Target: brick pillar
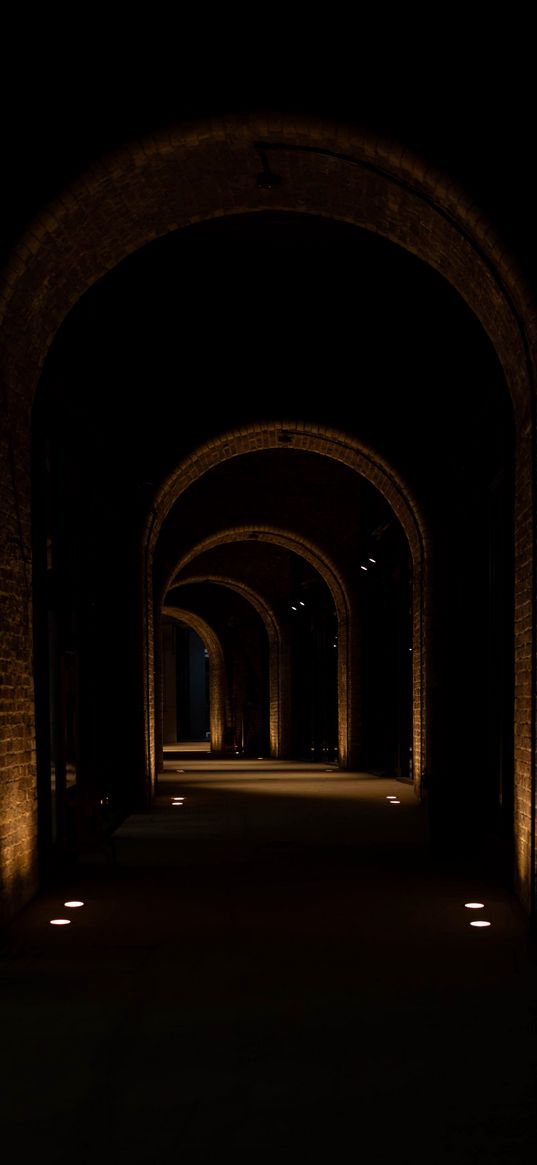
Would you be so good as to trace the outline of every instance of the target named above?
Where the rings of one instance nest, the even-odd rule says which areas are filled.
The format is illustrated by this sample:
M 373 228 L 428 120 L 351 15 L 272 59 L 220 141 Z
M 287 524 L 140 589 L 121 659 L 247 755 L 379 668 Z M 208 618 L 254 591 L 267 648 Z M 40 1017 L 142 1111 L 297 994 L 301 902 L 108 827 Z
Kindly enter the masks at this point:
M 163 746 L 163 702 L 164 698 L 163 677 L 162 622 L 159 618 L 155 636 L 154 675 L 154 722 L 155 760 L 156 773 L 162 772 L 164 759 Z
M 345 675 L 343 658 L 338 658 L 338 693 L 341 706 L 339 715 L 340 731 L 343 732 L 342 715 L 346 701 L 346 763 L 341 766 L 351 770 L 359 770 L 363 763 L 363 736 L 362 732 L 363 718 L 362 697 L 365 680 L 363 672 L 362 628 L 360 614 L 354 609 L 347 621 L 346 628 L 339 620 L 338 629 L 338 657 L 342 656 L 346 646 L 346 660 Z
M 291 664 L 290 645 L 288 629 L 281 625 L 280 630 L 280 635 L 277 647 L 279 656 L 278 665 L 278 691 L 277 696 L 279 712 L 279 739 L 278 752 L 273 754 L 282 758 L 290 757 L 292 738 L 292 707 L 291 684 Z M 272 722 L 271 724 L 271 743 L 272 741 Z
M 535 608 L 534 555 L 532 497 L 533 451 L 530 423 L 518 434 L 516 451 L 515 474 L 515 613 L 514 636 L 515 668 L 514 747 L 514 774 L 515 888 L 527 910 L 534 910 L 535 840 L 535 701 Z
M 2 510 L 0 525 L 0 877 L 0 919 L 5 920 L 13 915 L 37 889 L 38 877 L 37 850 L 37 809 L 32 642 L 30 499 L 30 444 L 28 419 L 19 411 L 16 429 L 4 411 L 0 441 L 0 502 Z

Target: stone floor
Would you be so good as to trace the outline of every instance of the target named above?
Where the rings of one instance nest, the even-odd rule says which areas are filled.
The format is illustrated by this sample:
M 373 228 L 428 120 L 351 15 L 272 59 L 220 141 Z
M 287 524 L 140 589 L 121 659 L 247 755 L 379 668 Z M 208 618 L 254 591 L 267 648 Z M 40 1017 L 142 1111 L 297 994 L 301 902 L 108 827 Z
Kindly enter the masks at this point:
M 1 1093 L 3 1144 L 23 1162 L 37 1157 L 57 1162 L 108 1163 L 309 1160 L 416 1163 L 524 1162 L 535 1154 L 536 1012 L 535 961 L 525 916 L 490 868 L 456 854 L 438 858 L 430 844 L 426 814 L 408 785 L 363 774 L 342 774 L 322 766 L 194 760 L 184 763 L 167 761 L 153 813 L 132 816 L 116 831 L 112 851 L 103 850 L 32 902 L 3 935 L 0 964 L 4 1078 Z M 85 900 L 79 910 L 62 906 L 72 898 Z M 488 928 L 469 927 L 478 916 L 492 923 Z M 69 926 L 50 926 L 54 917 L 70 917 Z M 484 902 L 482 911 L 468 911 L 465 901 Z

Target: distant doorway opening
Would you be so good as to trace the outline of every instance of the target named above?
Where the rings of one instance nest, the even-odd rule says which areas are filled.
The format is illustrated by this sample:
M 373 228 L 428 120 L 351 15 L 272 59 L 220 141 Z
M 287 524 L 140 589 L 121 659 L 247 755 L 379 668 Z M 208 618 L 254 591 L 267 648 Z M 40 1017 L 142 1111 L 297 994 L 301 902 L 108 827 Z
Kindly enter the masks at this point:
M 162 631 L 163 657 L 163 735 L 164 745 L 174 745 L 187 746 L 195 751 L 210 751 L 209 659 L 207 650 L 198 634 L 191 628 L 177 622 L 163 620 Z

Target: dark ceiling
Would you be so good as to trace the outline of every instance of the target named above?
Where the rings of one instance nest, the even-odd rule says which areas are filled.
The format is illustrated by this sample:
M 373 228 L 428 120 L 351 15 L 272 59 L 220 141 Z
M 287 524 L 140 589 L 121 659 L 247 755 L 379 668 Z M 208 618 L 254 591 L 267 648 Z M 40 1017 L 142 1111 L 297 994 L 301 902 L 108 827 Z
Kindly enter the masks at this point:
M 465 10 L 413 15 L 406 10 L 376 17 L 357 9 L 354 26 L 348 25 L 348 10 L 340 16 L 332 9 L 316 22 L 285 11 L 240 16 L 177 13 L 179 28 L 171 29 L 164 17 L 113 28 L 109 13 L 104 24 L 95 15 L 76 31 L 63 20 L 44 12 L 41 28 L 14 14 L 5 25 L 3 73 L 1 81 L 3 174 L 1 232 L 4 252 L 34 213 L 95 157 L 130 138 L 171 123 L 226 112 L 246 114 L 255 110 L 279 110 L 340 119 L 400 140 L 458 179 L 493 218 L 530 268 L 536 261 L 533 170 L 535 103 L 533 35 L 513 10 L 495 17 L 472 12 Z

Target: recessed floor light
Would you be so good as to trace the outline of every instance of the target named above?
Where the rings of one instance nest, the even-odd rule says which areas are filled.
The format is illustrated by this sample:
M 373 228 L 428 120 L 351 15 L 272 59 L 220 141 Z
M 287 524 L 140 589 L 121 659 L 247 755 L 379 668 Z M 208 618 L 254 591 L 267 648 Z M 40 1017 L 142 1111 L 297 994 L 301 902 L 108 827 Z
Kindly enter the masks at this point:
M 394 795 L 389 795 L 385 798 L 390 801 L 395 801 L 399 799 Z
M 69 900 L 64 902 L 64 906 L 68 908 L 78 908 L 84 906 L 84 902 L 80 900 Z
M 401 803 L 399 799 L 390 799 L 390 805 L 396 805 Z
M 490 921 L 482 920 L 473 920 L 469 925 L 473 927 L 480 928 L 488 927 L 491 925 Z
M 480 902 L 467 902 L 464 904 L 465 908 L 472 909 L 480 909 L 484 908 L 484 903 Z
M 71 921 L 70 919 L 64 919 L 58 918 L 60 919 L 54 919 L 50 920 L 50 925 L 60 926 L 69 925 Z

